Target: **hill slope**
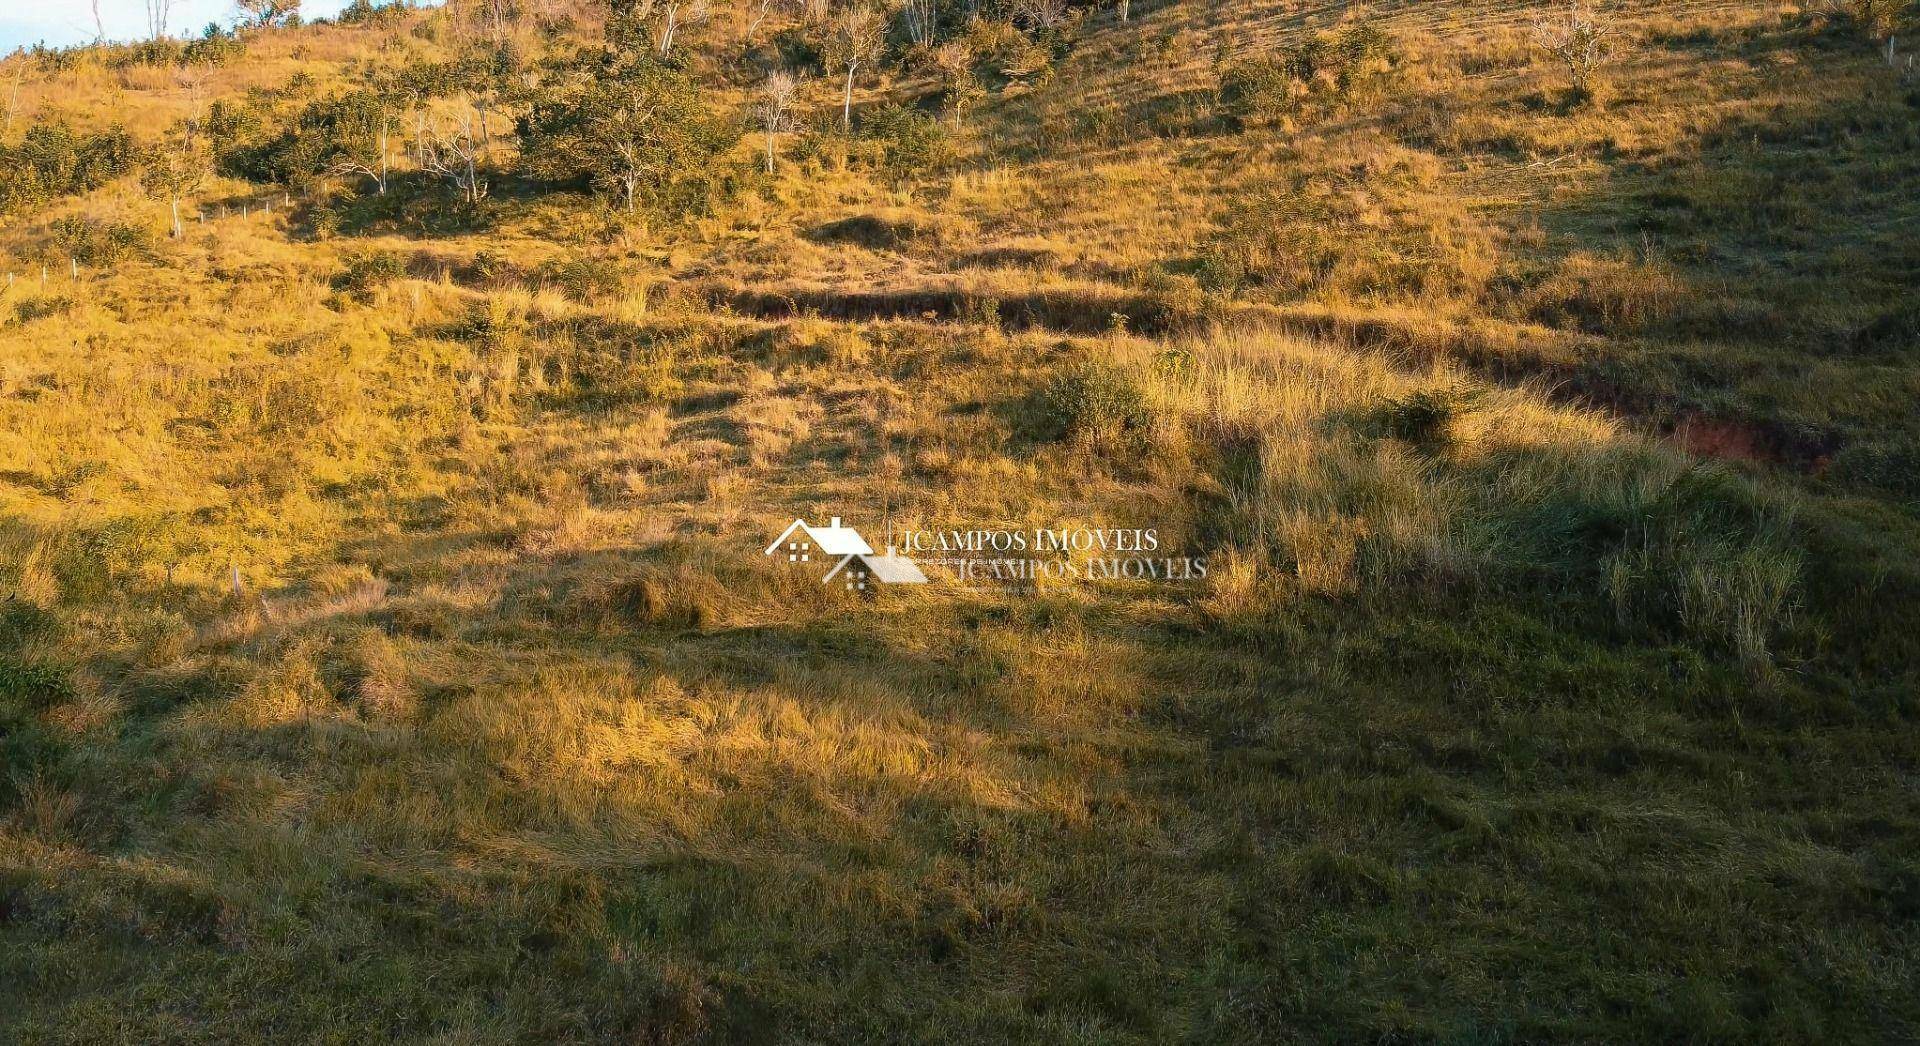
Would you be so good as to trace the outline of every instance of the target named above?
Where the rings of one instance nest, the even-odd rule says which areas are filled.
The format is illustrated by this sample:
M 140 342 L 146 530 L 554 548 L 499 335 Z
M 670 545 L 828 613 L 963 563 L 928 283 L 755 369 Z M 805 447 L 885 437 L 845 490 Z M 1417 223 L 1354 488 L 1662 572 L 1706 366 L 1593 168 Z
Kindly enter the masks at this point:
M 1920 91 L 1845 17 L 1775 5 L 1616 2 L 1601 9 L 1613 46 L 1586 98 L 1533 40 L 1550 11 L 1502 3 L 1262 3 L 1074 11 L 1027 3 L 965 28 L 943 8 L 940 53 L 892 32 L 844 133 L 831 21 L 781 7 L 692 23 L 669 64 L 714 115 L 748 112 L 775 64 L 810 74 L 768 174 L 750 133 L 628 214 L 604 181 L 553 177 L 535 153 L 535 107 L 601 56 L 604 11 L 469 5 L 251 33 L 223 63 L 117 47 L 7 58 L 12 166 L 69 180 L 1 183 L 0 255 L 14 274 L 0 308 L 0 1038 L 33 1042 L 427 1039 L 436 1041 L 1897 1040 L 1918 1035 L 1920 536 L 1919 307 Z M 916 548 L 934 583 L 850 588 L 762 550 L 793 520 L 835 517 L 879 536 L 1150 530 L 1178 578 L 1103 578 L 1092 551 L 1031 557 L 1074 573 L 957 584 Z M 356 119 L 335 103 L 374 83 L 398 96 L 390 186 L 300 151 Z M 157 153 L 186 118 L 208 154 L 176 239 Z M 419 167 L 466 119 L 490 190 L 478 201 Z

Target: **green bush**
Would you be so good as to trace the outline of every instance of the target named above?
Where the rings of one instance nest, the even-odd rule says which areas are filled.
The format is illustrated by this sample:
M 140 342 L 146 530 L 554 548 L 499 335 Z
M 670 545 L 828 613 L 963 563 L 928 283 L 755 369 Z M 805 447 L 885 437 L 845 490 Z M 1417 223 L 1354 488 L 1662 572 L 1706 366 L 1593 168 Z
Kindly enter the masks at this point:
M 1219 99 L 1223 111 L 1242 127 L 1277 120 L 1295 108 L 1294 82 L 1285 65 L 1268 57 L 1260 57 L 1237 61 L 1226 67 L 1220 76 Z
M 200 38 L 189 41 L 182 52 L 180 59 L 182 65 L 215 67 L 228 65 L 242 59 L 246 53 L 246 44 L 238 35 L 222 31 L 218 25 L 210 23 Z
M 720 158 L 738 139 L 741 126 L 709 106 L 706 95 L 687 72 L 668 60 L 608 52 L 595 62 L 584 62 L 541 88 L 517 126 L 522 142 L 522 163 L 533 176 L 593 188 L 626 212 L 684 213 L 700 209 L 724 173 Z
M 624 285 L 624 277 L 618 264 L 610 260 L 590 257 L 575 257 L 566 259 L 548 259 L 535 268 L 533 276 L 540 284 L 557 286 L 571 299 L 584 302 L 607 298 L 619 292 Z
M 1097 446 L 1112 446 L 1140 440 L 1151 427 L 1152 415 L 1141 387 L 1126 372 L 1111 364 L 1092 361 L 1057 376 L 1041 391 L 1041 405 L 1049 435 L 1057 440 L 1069 438 Z
M 46 296 L 44 297 L 23 299 L 14 305 L 14 314 L 21 323 L 48 317 L 69 315 L 77 306 L 77 302 L 68 296 Z
M 53 120 L 29 125 L 16 146 L 0 145 L 0 214 L 43 205 L 56 196 L 85 193 L 131 171 L 138 151 L 129 133 L 117 127 L 93 135 L 75 131 L 63 121 Z
M 351 257 L 343 271 L 334 278 L 333 285 L 337 290 L 364 293 L 376 287 L 404 277 L 407 273 L 406 261 L 398 253 L 387 251 L 375 251 Z
M 140 66 L 162 67 L 181 65 L 186 48 L 180 41 L 166 37 L 141 41 L 114 48 L 108 61 L 109 67 L 122 68 Z
M 151 248 L 152 236 L 146 228 L 132 223 L 74 215 L 68 215 L 53 221 L 48 256 L 55 260 L 72 260 L 86 266 L 105 267 L 145 252 Z
M 896 104 L 889 104 L 862 114 L 857 128 L 859 137 L 877 147 L 876 166 L 881 170 L 898 178 L 905 178 L 931 171 L 946 161 L 949 146 L 946 132 L 932 115 L 916 109 Z
M 263 129 L 268 117 L 261 106 L 216 104 L 210 109 L 207 129 L 222 173 L 257 181 L 300 186 L 330 175 L 339 160 L 350 159 L 372 167 L 380 163 L 375 145 L 381 125 L 398 128 L 399 106 L 391 97 L 369 88 L 308 102 L 276 132 Z
M 1401 59 L 1393 38 L 1369 21 L 1356 21 L 1334 32 L 1316 34 L 1280 51 L 1241 59 L 1226 66 L 1220 76 L 1219 101 L 1224 114 L 1242 127 L 1276 120 L 1295 111 L 1308 99 L 1345 100 L 1386 79 Z
M 71 685 L 63 671 L 45 664 L 16 660 L 9 656 L 0 656 L 0 702 L 32 710 L 59 703 L 71 695 Z
M 1455 424 L 1461 418 L 1479 408 L 1480 391 L 1460 386 L 1422 389 L 1388 402 L 1375 414 L 1383 434 L 1429 452 L 1443 451 L 1456 443 Z
M 338 24 L 381 27 L 389 27 L 404 19 L 408 9 L 407 0 L 393 0 L 385 4 L 376 4 L 366 0 L 353 0 L 340 11 L 335 20 Z
M 1904 12 L 1912 8 L 1908 0 L 1843 0 L 1841 7 L 1848 18 L 1868 37 L 1875 40 L 1884 40 L 1898 30 Z

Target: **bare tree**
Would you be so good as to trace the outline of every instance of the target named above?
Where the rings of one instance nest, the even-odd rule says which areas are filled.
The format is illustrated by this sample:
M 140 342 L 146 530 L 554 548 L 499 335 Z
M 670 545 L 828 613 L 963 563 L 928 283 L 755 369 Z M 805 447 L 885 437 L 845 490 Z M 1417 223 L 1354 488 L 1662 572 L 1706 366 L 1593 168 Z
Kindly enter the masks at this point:
M 985 93 L 974 71 L 976 55 L 964 40 L 951 40 L 937 47 L 933 54 L 933 63 L 939 77 L 949 115 L 956 128 L 960 126 L 966 110 Z
M 498 42 L 506 37 L 508 25 L 515 13 L 511 0 L 483 0 L 482 13 L 489 36 Z
M 1047 31 L 1059 28 L 1067 22 L 1071 13 L 1066 0 L 1014 0 L 1013 10 L 1019 20 L 1025 23 L 1028 28 L 1039 31 Z
M 830 71 L 845 72 L 845 83 L 843 101 L 843 127 L 851 128 L 851 99 L 856 73 L 878 61 L 883 51 L 885 22 L 870 8 L 856 6 L 845 9 L 832 26 L 823 49 L 823 60 Z
M 686 27 L 703 23 L 711 17 L 711 10 L 707 0 L 665 0 L 660 15 L 662 23 L 659 44 L 661 57 L 668 56 L 680 30 Z
M 158 40 L 166 35 L 168 22 L 170 18 L 171 0 L 144 0 L 148 31 L 151 38 Z
M 10 134 L 17 110 L 20 90 L 27 66 L 27 62 L 15 62 L 11 84 L 8 89 L 4 118 L 4 126 L 0 128 L 0 133 Z
M 936 0 L 902 0 L 899 14 L 901 22 L 912 44 L 918 47 L 926 47 L 932 44 L 938 29 L 938 13 Z
M 775 7 L 785 0 L 749 0 L 749 20 L 745 30 L 745 37 L 749 42 L 753 40 L 759 28 L 767 19 Z
M 1608 54 L 1615 28 L 1595 15 L 1585 11 L 1577 0 L 1573 0 L 1564 19 L 1549 22 L 1543 19 L 1535 23 L 1534 36 L 1535 43 L 1566 67 L 1573 91 L 1582 96 L 1589 94 L 1592 75 Z
M 777 70 L 770 74 L 762 86 L 759 98 L 753 108 L 753 115 L 762 128 L 765 138 L 765 157 L 767 173 L 774 174 L 776 161 L 775 144 L 777 135 L 790 128 L 792 121 L 791 113 L 800 82 L 787 70 Z
M 100 10 L 100 0 L 91 0 L 90 6 L 96 29 L 95 44 L 103 43 L 105 39 L 104 25 Z
M 476 127 L 475 115 L 471 109 L 463 109 L 457 118 L 444 128 L 438 116 L 428 117 L 424 137 L 420 145 L 421 165 L 422 170 L 447 182 L 459 191 L 466 202 L 476 203 L 487 195 L 489 183 L 480 173 L 479 163 L 483 149 Z

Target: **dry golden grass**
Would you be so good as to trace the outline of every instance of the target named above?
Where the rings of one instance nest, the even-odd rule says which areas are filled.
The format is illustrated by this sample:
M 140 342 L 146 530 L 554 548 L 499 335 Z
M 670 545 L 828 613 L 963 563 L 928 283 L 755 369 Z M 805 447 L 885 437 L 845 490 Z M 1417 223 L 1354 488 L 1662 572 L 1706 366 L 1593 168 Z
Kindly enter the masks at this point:
M 318 229 L 312 199 L 215 178 L 179 242 L 162 237 L 163 209 L 126 179 L 0 229 L 0 488 L 0 1038 L 41 1041 L 281 1039 L 531 1041 L 1887 1040 L 1913 1037 L 1916 647 L 1910 345 L 1898 342 L 1915 184 L 1910 111 L 1870 52 L 1787 5 L 1610 3 L 1625 36 L 1594 105 L 1574 105 L 1529 36 L 1532 5 L 1374 3 L 1405 57 L 1390 88 L 1238 132 L 1215 112 L 1218 61 L 1290 44 L 1350 13 L 1293 1 L 1090 13 L 1048 79 L 997 92 L 970 115 L 952 169 L 901 179 L 782 146 L 782 170 L 691 219 L 628 223 L 583 199 L 500 178 L 488 220 L 454 232 L 387 218 Z M 879 534 L 938 526 L 1148 526 L 1209 570 L 1182 584 L 1080 580 L 852 593 L 758 553 L 791 519 L 833 514 Z M 268 32 L 196 88 L 210 100 L 311 75 L 301 100 L 460 43 L 444 14 L 411 29 Z M 31 67 L 22 114 L 153 130 L 194 103 L 177 76 L 97 60 L 57 74 Z M 69 213 L 145 224 L 156 245 L 111 267 L 41 268 L 53 222 Z M 691 45 L 717 105 L 742 100 L 741 25 L 727 13 Z M 927 88 L 911 70 L 862 81 L 862 104 Z M 572 262 L 612 274 L 611 286 L 544 275 Z

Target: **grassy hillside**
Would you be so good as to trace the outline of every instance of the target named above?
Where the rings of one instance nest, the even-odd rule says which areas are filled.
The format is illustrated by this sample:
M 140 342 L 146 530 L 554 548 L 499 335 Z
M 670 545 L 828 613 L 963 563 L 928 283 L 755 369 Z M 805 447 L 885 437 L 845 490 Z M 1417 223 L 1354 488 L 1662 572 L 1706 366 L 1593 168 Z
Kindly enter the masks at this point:
M 601 54 L 619 16 L 557 1 L 371 13 L 354 24 L 266 28 L 194 52 L 119 46 L 7 57 L 0 179 L 0 373 L 0 1041 L 1908 1041 L 1920 1028 L 1920 238 L 1920 83 L 1850 6 L 1617 0 L 1597 8 L 1607 55 L 1582 93 L 1536 38 L 1567 11 L 1498 0 L 1133 5 L 942 8 L 935 46 L 918 48 L 893 12 L 883 54 L 855 76 L 848 130 L 828 8 L 715 6 L 657 66 Z M 877 535 L 951 526 L 1145 528 L 1207 573 L 1177 582 L 1082 579 L 848 590 L 761 552 L 791 519 L 833 514 Z M 634 210 L 607 181 L 557 175 L 539 107 L 616 69 L 685 80 L 718 147 L 696 166 L 657 169 Z M 395 107 L 388 186 L 328 158 L 369 84 Z M 750 116 L 772 68 L 805 76 L 772 151 Z M 485 195 L 421 170 L 466 119 Z M 198 165 L 170 188 L 169 155 Z

